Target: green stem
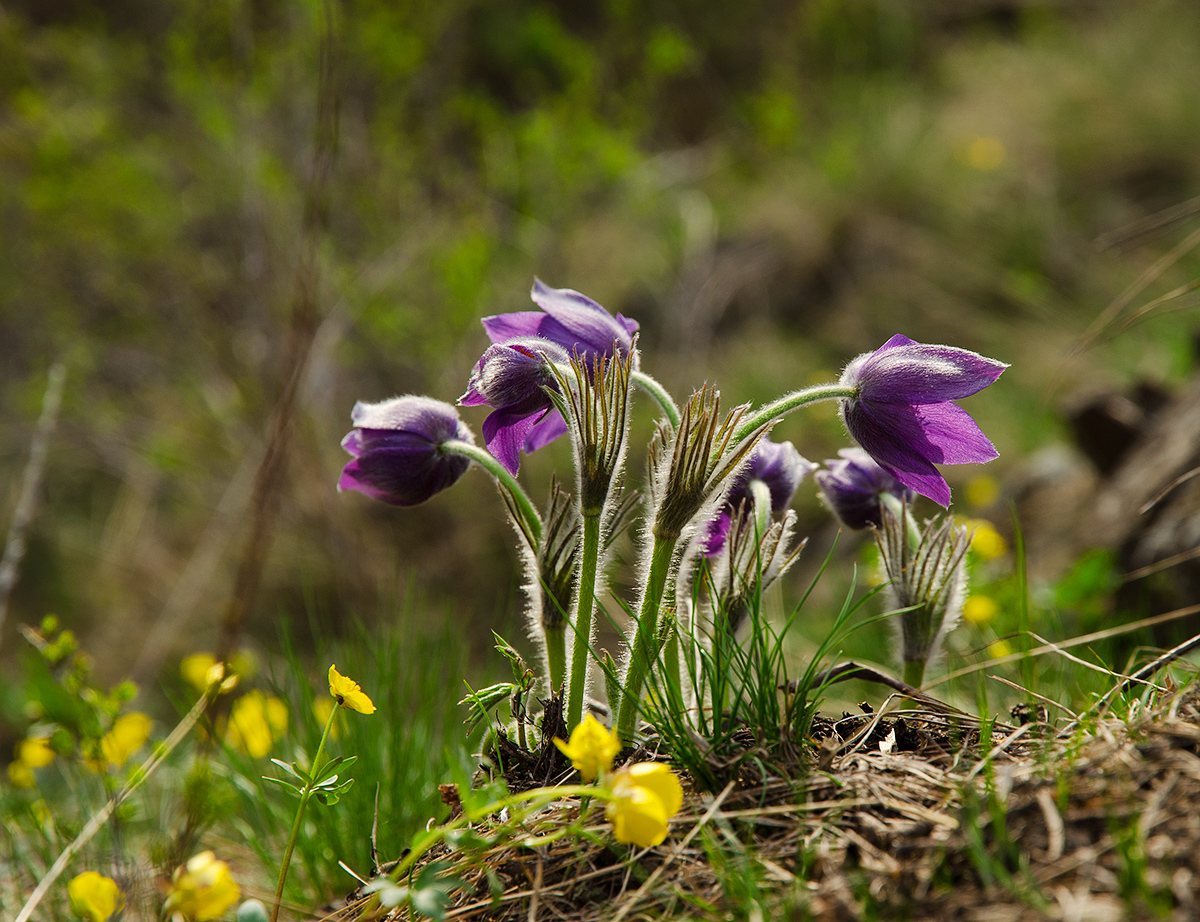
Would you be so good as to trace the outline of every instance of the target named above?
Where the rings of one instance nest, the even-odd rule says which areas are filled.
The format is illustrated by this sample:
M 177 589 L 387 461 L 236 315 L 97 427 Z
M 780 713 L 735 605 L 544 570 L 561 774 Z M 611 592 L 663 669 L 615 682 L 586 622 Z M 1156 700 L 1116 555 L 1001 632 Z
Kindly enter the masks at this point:
M 660 407 L 673 428 L 677 429 L 680 423 L 680 412 L 675 402 L 669 393 L 656 379 L 641 371 L 635 370 L 630 375 L 632 382 L 654 399 Z
M 919 689 L 922 685 L 925 668 L 925 662 L 920 660 L 911 660 L 904 663 L 903 679 L 905 683 Z
M 543 629 L 548 674 L 547 678 L 550 694 L 555 694 L 566 675 L 565 628 L 560 627 L 556 629 Z
M 800 407 L 823 401 L 855 398 L 858 389 L 839 384 L 827 384 L 801 389 L 786 395 L 764 406 L 743 421 L 733 435 L 732 443 L 737 444 L 762 425 L 787 414 Z
M 434 847 L 442 842 L 449 832 L 483 820 L 508 808 L 510 816 L 503 826 L 520 826 L 530 814 L 550 803 L 570 797 L 593 798 L 609 801 L 614 799 L 612 792 L 604 788 L 591 785 L 561 785 L 550 788 L 536 788 L 517 794 L 504 797 L 469 812 L 465 812 L 455 820 L 433 829 L 419 837 L 419 844 L 414 845 L 388 875 L 394 881 L 400 881 L 411 871 L 418 861 Z M 522 804 L 524 809 L 513 809 Z M 562 831 L 566 833 L 568 829 L 564 827 Z
M 583 529 L 581 551 L 581 563 L 575 609 L 573 651 L 572 655 L 568 697 L 567 728 L 572 729 L 582 721 L 584 696 L 590 657 L 590 647 L 596 579 L 598 569 L 601 523 L 601 511 L 585 511 L 583 515 Z
M 657 651 L 657 625 L 659 608 L 666 583 L 676 538 L 655 535 L 652 551 L 650 568 L 639 614 L 637 628 L 629 657 L 625 688 L 622 694 L 616 732 L 624 743 L 632 741 L 644 682 L 652 667 Z
M 323 751 L 334 721 L 340 708 L 335 705 L 330 714 L 309 771 L 309 780 L 301 792 L 300 800 L 282 861 L 272 911 L 271 922 L 277 922 L 290 863 L 301 827 L 302 818 L 313 791 L 313 780 L 319 772 Z
M 477 464 L 491 474 L 512 497 L 518 506 L 536 544 L 541 539 L 542 525 L 540 515 L 516 479 L 499 461 L 486 451 L 468 442 L 457 440 L 448 440 L 439 445 L 441 451 L 462 456 Z

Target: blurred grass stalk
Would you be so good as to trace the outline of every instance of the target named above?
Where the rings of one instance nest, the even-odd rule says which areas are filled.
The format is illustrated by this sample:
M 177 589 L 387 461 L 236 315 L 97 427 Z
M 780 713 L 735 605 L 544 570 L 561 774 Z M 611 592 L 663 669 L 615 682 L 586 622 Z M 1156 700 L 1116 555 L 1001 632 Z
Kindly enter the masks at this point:
M 40 416 L 32 439 L 29 458 L 23 473 L 20 492 L 7 535 L 3 557 L 0 561 L 0 645 L 7 614 L 10 594 L 18 578 L 20 564 L 26 548 L 26 533 L 36 511 L 40 488 L 46 465 L 50 440 L 56 427 L 66 379 L 66 366 L 60 359 L 50 368 Z

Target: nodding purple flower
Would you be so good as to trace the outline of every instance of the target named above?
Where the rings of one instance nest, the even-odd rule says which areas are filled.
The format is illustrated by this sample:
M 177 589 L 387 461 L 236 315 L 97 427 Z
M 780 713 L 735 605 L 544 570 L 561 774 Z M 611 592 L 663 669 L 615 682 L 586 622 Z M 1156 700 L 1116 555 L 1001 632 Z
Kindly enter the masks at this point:
M 840 458 L 826 461 L 827 469 L 816 472 L 814 478 L 827 505 L 844 524 L 854 530 L 880 525 L 882 520 L 881 495 L 890 494 L 905 502 L 911 502 L 914 494 L 894 476 L 883 468 L 862 448 L 846 448 L 838 451 Z
M 488 347 L 471 374 L 467 391 L 458 401 L 464 406 L 487 405 L 495 408 L 482 425 L 487 449 L 512 473 L 517 474 L 520 450 L 529 452 L 548 444 L 566 431 L 566 424 L 554 407 L 547 391 L 558 387 L 549 363 L 566 364 L 569 360 L 567 352 L 553 342 L 536 337 L 524 337 Z
M 948 346 L 920 344 L 898 333 L 876 351 L 858 356 L 846 368 L 839 383 L 855 389 L 856 395 L 841 401 L 841 416 L 848 431 L 873 458 L 904 485 L 946 507 L 950 500 L 949 486 L 933 464 L 981 463 L 997 457 L 997 451 L 968 414 L 952 401 L 972 395 L 995 381 L 1008 365 L 963 349 Z
M 424 396 L 403 396 L 376 403 L 356 403 L 352 412 L 353 429 L 342 441 L 342 447 L 354 457 L 344 468 L 338 483 L 338 490 L 352 490 L 393 505 L 410 506 L 419 504 L 452 485 L 463 475 L 470 463 L 467 458 L 442 451 L 443 443 L 454 440 L 474 444 L 474 437 L 451 404 Z
M 483 355 L 472 374 L 468 391 L 458 402 L 463 405 L 487 404 L 495 408 L 482 427 L 488 449 L 513 475 L 518 471 L 520 450 L 529 453 L 552 442 L 568 430 L 565 423 L 543 388 L 556 386 L 545 361 L 566 364 L 576 352 L 589 360 L 598 355 L 628 354 L 633 349 L 633 336 L 639 324 L 617 313 L 615 318 L 597 302 L 571 289 L 553 289 L 536 279 L 530 296 L 541 310 L 514 312 L 485 317 L 481 322 L 493 344 Z
M 820 466 L 800 455 L 791 442 L 775 443 L 764 437 L 757 445 L 748 464 L 735 478 L 729 493 L 718 515 L 709 523 L 708 534 L 703 545 L 703 553 L 709 557 L 716 556 L 726 544 L 736 508 L 753 502 L 753 483 L 762 482 L 769 492 L 772 513 L 778 515 L 788 507 L 801 481 Z

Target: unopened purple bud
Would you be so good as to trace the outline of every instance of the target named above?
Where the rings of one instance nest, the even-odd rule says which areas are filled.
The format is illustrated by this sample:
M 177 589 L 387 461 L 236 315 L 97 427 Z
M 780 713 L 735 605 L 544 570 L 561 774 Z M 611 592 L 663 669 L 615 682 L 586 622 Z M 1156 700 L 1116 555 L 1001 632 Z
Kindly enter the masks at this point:
M 452 485 L 463 475 L 470 463 L 464 456 L 443 452 L 441 444 L 453 440 L 474 444 L 474 437 L 451 404 L 427 397 L 409 395 L 371 404 L 358 402 L 353 409 L 352 418 L 355 427 L 342 441 L 342 447 L 354 457 L 344 468 L 338 483 L 338 490 L 353 490 L 387 503 L 399 506 L 417 505 Z
M 847 430 L 873 458 L 907 487 L 947 507 L 951 491 L 934 464 L 982 463 L 997 457 L 997 451 L 968 414 L 952 401 L 972 395 L 995 381 L 1008 365 L 957 347 L 921 344 L 897 333 L 878 350 L 858 356 L 846 367 L 839 384 L 856 389 L 856 396 L 841 400 L 841 414 Z
M 905 502 L 910 502 L 914 494 L 894 476 L 883 468 L 862 448 L 846 448 L 839 451 L 840 459 L 826 460 L 827 470 L 817 471 L 814 478 L 827 505 L 847 527 L 860 529 L 881 525 L 881 495 L 890 494 Z
M 752 502 L 751 484 L 758 480 L 766 485 L 770 494 L 772 512 L 778 515 L 788 507 L 801 481 L 820 466 L 801 456 L 791 442 L 776 443 L 764 437 L 757 445 L 749 463 L 737 477 L 717 517 L 710 522 L 702 553 L 710 557 L 719 553 L 726 543 L 731 527 L 734 509 Z

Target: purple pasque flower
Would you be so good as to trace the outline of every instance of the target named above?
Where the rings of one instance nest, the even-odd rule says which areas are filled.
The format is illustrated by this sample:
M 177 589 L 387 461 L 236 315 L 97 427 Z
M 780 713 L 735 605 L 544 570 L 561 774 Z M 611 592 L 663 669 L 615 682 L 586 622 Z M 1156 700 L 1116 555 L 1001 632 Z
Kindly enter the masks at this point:
M 952 401 L 972 395 L 995 381 L 1008 365 L 967 350 L 948 346 L 921 344 L 897 333 L 875 352 L 861 354 L 847 365 L 839 384 L 855 389 L 855 396 L 841 399 L 841 416 L 848 431 L 884 469 L 893 474 L 902 484 L 946 507 L 950 500 L 950 489 L 934 464 L 982 463 L 997 457 L 997 451 L 968 414 Z
M 827 505 L 844 524 L 854 530 L 882 524 L 881 495 L 892 494 L 903 502 L 911 502 L 914 494 L 893 475 L 883 468 L 862 448 L 847 448 L 839 450 L 839 459 L 826 460 L 827 469 L 815 472 L 814 478 Z
M 553 289 L 536 279 L 530 296 L 541 310 L 506 313 L 482 318 L 483 327 L 494 345 L 486 351 L 473 372 L 467 393 L 458 402 L 464 406 L 484 404 L 497 408 L 484 422 L 483 431 L 488 450 L 513 474 L 517 474 L 520 451 L 527 453 L 540 449 L 568 431 L 565 422 L 543 389 L 556 384 L 544 360 L 534 362 L 535 354 L 565 365 L 576 352 L 589 359 L 599 355 L 627 354 L 633 349 L 633 335 L 638 329 L 638 323 L 619 314 L 614 317 L 598 303 L 572 289 Z
M 488 405 L 495 409 L 483 423 L 484 440 L 490 453 L 515 475 L 518 469 L 520 450 L 530 452 L 547 444 L 566 432 L 566 424 L 553 405 L 547 390 L 558 388 L 550 363 L 566 364 L 569 360 L 565 350 L 549 340 L 529 336 L 490 346 L 480 359 L 471 375 L 466 393 L 457 401 L 464 406 Z
M 726 543 L 732 524 L 734 513 L 740 507 L 753 502 L 753 482 L 762 482 L 769 492 L 772 513 L 778 515 L 788 507 L 801 481 L 820 466 L 800 455 L 791 442 L 776 443 L 764 437 L 757 445 L 747 465 L 735 476 L 726 500 L 717 516 L 709 523 L 707 536 L 704 541 L 703 553 L 710 558 L 719 553 Z
M 554 289 L 535 279 L 530 297 L 541 310 L 514 312 L 485 317 L 481 322 L 493 344 L 505 343 L 517 338 L 536 336 L 553 342 L 570 354 L 577 351 L 590 359 L 597 355 L 627 354 L 632 348 L 632 338 L 639 328 L 638 323 L 618 313 L 615 318 L 602 306 L 579 292 L 569 289 Z
M 410 506 L 419 504 L 452 485 L 463 475 L 469 465 L 468 458 L 442 451 L 442 443 L 455 440 L 474 444 L 474 437 L 452 405 L 429 397 L 408 395 L 372 404 L 359 402 L 353 407 L 352 418 L 355 428 L 342 439 L 341 446 L 354 457 L 344 468 L 338 483 L 338 490 L 352 490 L 393 505 Z

